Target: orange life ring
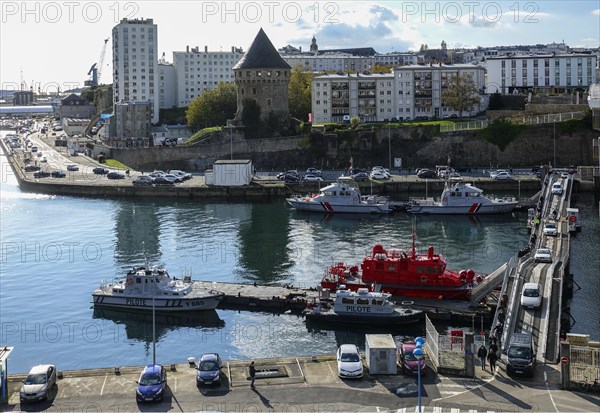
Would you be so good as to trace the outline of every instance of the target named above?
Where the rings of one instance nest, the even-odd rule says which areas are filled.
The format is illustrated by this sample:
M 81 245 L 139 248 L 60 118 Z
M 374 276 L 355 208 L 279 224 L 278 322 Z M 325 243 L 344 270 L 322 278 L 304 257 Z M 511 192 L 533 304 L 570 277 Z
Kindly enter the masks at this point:
M 577 217 L 574 215 L 570 217 L 569 221 L 571 222 L 575 222 L 577 221 Z
M 443 202 L 447 202 L 448 199 L 445 195 L 442 199 Z
M 126 286 L 127 285 L 129 286 L 133 284 L 133 279 L 131 278 L 127 278 L 126 282 Z

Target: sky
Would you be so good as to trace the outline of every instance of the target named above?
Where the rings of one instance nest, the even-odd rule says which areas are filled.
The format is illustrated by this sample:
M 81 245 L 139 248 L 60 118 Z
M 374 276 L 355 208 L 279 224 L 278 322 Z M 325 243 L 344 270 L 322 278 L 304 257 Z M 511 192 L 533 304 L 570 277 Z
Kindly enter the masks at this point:
M 557 0 L 523 1 L 518 0 L 411 1 L 146 1 L 10 1 L 0 0 L 0 89 L 16 90 L 24 82 L 27 89 L 55 92 L 57 85 L 63 90 L 83 85 L 90 67 L 99 60 L 105 39 L 109 38 L 113 27 L 123 18 L 152 18 L 158 26 L 158 55 L 172 62 L 172 51 L 184 51 L 187 45 L 213 51 L 230 50 L 233 45 L 247 50 L 259 29 L 263 28 L 277 49 L 289 44 L 307 51 L 314 34 L 320 49 L 358 47 L 372 47 L 378 52 L 419 50 L 421 43 L 437 49 L 444 40 L 449 47 L 491 47 L 503 45 L 565 43 L 572 47 L 600 47 L 600 0 L 571 1 Z M 101 75 L 101 83 L 112 83 L 112 56 L 109 39 Z

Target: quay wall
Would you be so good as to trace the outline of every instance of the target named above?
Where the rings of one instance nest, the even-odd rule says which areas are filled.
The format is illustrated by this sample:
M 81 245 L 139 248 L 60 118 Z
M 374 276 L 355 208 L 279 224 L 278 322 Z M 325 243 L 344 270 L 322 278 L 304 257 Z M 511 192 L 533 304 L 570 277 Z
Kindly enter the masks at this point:
M 556 145 L 556 162 L 559 166 L 596 164 L 592 157 L 592 143 L 598 134 L 586 126 L 587 119 L 551 124 L 524 126 L 522 131 L 502 150 L 496 145 L 489 142 L 479 130 L 440 134 L 438 125 L 427 125 L 411 127 L 389 128 L 385 126 L 371 130 L 348 130 L 325 132 L 313 132 L 308 136 L 297 136 L 254 139 L 245 139 L 242 131 L 228 132 L 216 132 L 197 144 L 188 146 L 140 148 L 112 148 L 110 156 L 133 168 L 139 170 L 167 169 L 204 170 L 210 168 L 215 160 L 228 159 L 233 155 L 233 159 L 251 159 L 258 170 L 279 171 L 286 169 L 303 169 L 310 165 L 323 169 L 346 169 L 352 156 L 354 167 L 368 168 L 374 165 L 389 165 L 390 158 L 401 158 L 404 170 L 450 163 L 454 167 L 529 167 L 536 165 L 554 163 L 554 145 Z

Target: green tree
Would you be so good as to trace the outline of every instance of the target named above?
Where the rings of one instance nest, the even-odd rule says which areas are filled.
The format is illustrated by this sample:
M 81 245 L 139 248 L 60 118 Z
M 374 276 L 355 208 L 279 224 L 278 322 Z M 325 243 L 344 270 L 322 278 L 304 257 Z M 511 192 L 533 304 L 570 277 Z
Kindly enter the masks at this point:
M 373 73 L 391 73 L 392 71 L 393 66 L 389 65 L 375 64 L 371 71 Z
M 225 125 L 227 119 L 232 119 L 235 115 L 237 108 L 237 96 L 236 87 L 234 83 L 219 82 L 215 89 L 205 91 L 198 97 L 191 102 L 186 112 L 186 118 L 188 127 L 194 132 L 207 127 Z
M 288 87 L 288 100 L 290 115 L 302 121 L 308 120 L 308 115 L 311 111 L 311 89 L 312 75 L 311 73 L 302 71 L 301 67 L 297 66 L 292 70 Z
M 262 128 L 263 124 L 260 118 L 261 109 L 259 104 L 253 99 L 246 98 L 243 102 L 243 108 L 241 118 L 242 122 L 246 129 L 246 137 L 256 137 L 260 132 Z
M 451 108 L 459 112 L 459 117 L 462 117 L 462 113 L 473 106 L 478 104 L 480 100 L 479 94 L 474 81 L 470 76 L 465 76 L 457 75 L 449 79 L 447 87 L 442 94 L 442 102 L 444 106 Z
M 356 116 L 352 116 L 350 120 L 351 127 L 354 128 L 358 127 L 360 122 L 359 118 Z

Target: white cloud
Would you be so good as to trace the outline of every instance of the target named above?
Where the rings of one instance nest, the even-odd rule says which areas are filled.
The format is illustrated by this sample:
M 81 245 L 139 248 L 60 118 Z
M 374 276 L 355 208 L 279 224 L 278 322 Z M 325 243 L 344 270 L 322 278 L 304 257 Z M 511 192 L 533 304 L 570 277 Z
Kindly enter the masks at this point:
M 591 14 L 600 16 L 600 9 L 594 9 L 596 10 L 592 10 Z

